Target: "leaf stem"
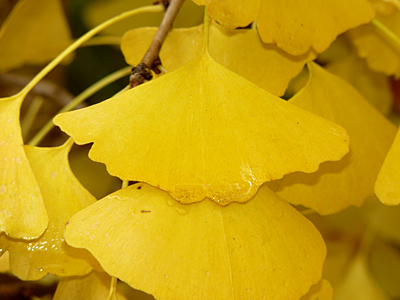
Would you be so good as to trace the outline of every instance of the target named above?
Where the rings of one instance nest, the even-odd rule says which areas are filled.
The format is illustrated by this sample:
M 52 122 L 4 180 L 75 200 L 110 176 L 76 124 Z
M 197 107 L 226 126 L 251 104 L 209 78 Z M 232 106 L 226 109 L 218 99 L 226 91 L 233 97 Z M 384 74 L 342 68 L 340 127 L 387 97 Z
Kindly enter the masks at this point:
M 174 21 L 182 5 L 185 0 L 171 0 L 158 30 L 148 50 L 144 56 L 141 62 L 137 66 L 132 68 L 132 73 L 130 77 L 130 87 L 132 88 L 137 86 L 152 78 L 151 71 L 152 69 L 156 74 L 161 73 L 157 66 L 162 64 L 159 57 L 159 52 L 164 41 L 168 33 L 171 29 Z
M 116 297 L 117 281 L 117 278 L 115 277 L 111 277 L 110 291 L 107 300 L 114 300 L 118 299 Z
M 130 67 L 126 67 L 119 70 L 103 78 L 85 90 L 59 111 L 58 114 L 71 110 L 91 96 L 104 87 L 117 80 L 128 75 L 130 72 Z M 28 144 L 34 146 L 38 145 L 40 142 L 53 127 L 54 125 L 51 119 L 41 129 L 31 140 Z
M 81 37 L 73 43 L 52 61 L 40 72 L 34 78 L 19 94 L 26 96 L 32 88 L 57 65 L 66 57 L 75 50 L 81 45 L 86 42 L 95 35 L 104 29 L 122 20 L 135 15 L 143 13 L 158 13 L 164 11 L 164 5 L 158 4 L 159 5 L 141 7 L 130 11 L 125 12 L 117 16 L 110 19 L 94 28 Z
M 398 36 L 391 30 L 378 20 L 377 19 L 373 19 L 371 22 L 379 31 L 381 33 L 388 39 L 392 42 L 393 46 L 400 52 L 400 40 Z

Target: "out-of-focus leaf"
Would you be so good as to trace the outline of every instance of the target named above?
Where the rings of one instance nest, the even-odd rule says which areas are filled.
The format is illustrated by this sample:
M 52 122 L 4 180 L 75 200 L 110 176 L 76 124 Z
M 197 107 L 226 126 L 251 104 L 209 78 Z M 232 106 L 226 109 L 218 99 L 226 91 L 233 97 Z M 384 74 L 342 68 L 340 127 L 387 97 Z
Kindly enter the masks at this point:
M 351 140 L 349 153 L 340 162 L 326 162 L 322 164 L 317 172 L 311 174 L 297 173 L 287 175 L 281 180 L 273 183 L 269 186 L 286 200 L 294 204 L 309 207 L 321 214 L 328 214 L 337 212 L 351 205 L 361 206 L 365 198 L 374 194 L 374 184 L 378 173 L 396 133 L 396 128 L 357 92 L 353 87 L 343 80 L 331 74 L 315 64 L 310 63 L 309 67 L 311 75 L 308 83 L 305 88 L 292 98 L 289 102 L 326 118 L 342 126 L 347 130 Z
M 70 277 L 61 279 L 54 296 L 53 300 L 93 300 L 108 299 L 109 292 L 111 283 L 111 276 L 104 272 L 100 272 L 92 271 L 91 273 L 85 276 L 79 277 Z M 116 298 L 111 300 L 126 300 L 125 296 L 119 291 L 117 293 Z
M 369 69 L 365 61 L 358 57 L 354 52 L 345 58 L 340 60 L 334 61 L 325 66 L 326 70 L 344 79 L 351 84 L 377 109 L 383 114 L 387 115 L 391 112 L 393 104 L 393 96 L 391 88 L 390 79 L 384 75 L 373 71 Z
M 333 298 L 333 289 L 331 285 L 328 280 L 322 279 L 321 280 L 318 284 L 317 284 L 311 287 L 310 291 L 304 296 L 300 299 L 303 300 L 332 300 Z
M 400 131 L 398 131 L 396 138 L 393 143 L 380 171 L 375 185 L 375 190 L 376 194 L 382 203 L 389 205 L 398 205 L 400 202 Z
M 84 12 L 84 19 L 89 28 L 92 28 L 113 17 L 126 11 L 149 5 L 156 1 L 142 0 L 104 0 L 102 1 L 93 1 L 88 4 Z M 136 28 L 146 26 L 159 26 L 163 18 L 163 14 L 142 14 L 119 22 L 103 30 L 101 34 L 121 36 L 127 31 Z M 174 23 L 174 27 L 188 27 L 195 26 L 203 22 L 204 10 L 191 1 L 185 1 L 182 6 L 178 15 Z
M 380 72 L 388 76 L 394 75 L 396 78 L 400 78 L 400 59 L 399 48 L 393 44 L 393 42 L 383 35 L 381 31 L 375 26 L 371 24 L 366 24 L 351 30 L 347 33 L 350 39 L 357 49 L 358 55 L 363 58 L 365 58 L 370 68 L 376 72 Z M 400 38 L 400 11 L 396 11 L 388 16 L 377 14 L 376 18 L 396 35 Z
M 66 18 L 59 0 L 21 0 L 16 5 L 1 28 L 0 33 L 0 72 L 4 72 L 14 68 L 17 68 L 25 64 L 43 64 L 56 56 L 72 42 L 71 35 Z
M 371 250 L 369 257 L 369 265 L 372 273 L 375 279 L 381 286 L 390 296 L 392 299 L 396 299 L 400 298 L 400 288 L 399 284 L 400 280 L 400 250 L 382 242 L 381 240 L 376 240 Z

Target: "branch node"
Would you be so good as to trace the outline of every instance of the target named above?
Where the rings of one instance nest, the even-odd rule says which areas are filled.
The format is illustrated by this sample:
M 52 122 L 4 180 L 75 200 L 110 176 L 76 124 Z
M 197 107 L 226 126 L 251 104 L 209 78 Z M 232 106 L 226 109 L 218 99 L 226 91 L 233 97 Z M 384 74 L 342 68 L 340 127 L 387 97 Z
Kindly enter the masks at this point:
M 151 73 L 151 69 L 147 67 L 145 63 L 141 63 L 137 66 L 132 68 L 132 71 L 130 77 L 130 88 L 132 88 L 144 83 L 146 79 L 148 81 L 153 78 L 153 77 Z
M 166 0 L 162 1 L 157 1 L 153 3 L 153 5 L 157 5 L 161 3 L 162 4 L 164 5 L 165 9 L 167 9 L 170 3 L 170 0 Z

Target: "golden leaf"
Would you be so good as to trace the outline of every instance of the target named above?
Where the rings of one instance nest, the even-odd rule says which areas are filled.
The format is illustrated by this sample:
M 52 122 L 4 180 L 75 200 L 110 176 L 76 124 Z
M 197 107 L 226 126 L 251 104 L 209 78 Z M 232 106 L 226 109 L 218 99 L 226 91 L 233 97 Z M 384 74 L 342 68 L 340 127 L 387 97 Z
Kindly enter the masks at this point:
M 239 0 L 224 1 L 218 0 L 192 0 L 198 4 L 207 6 L 208 13 L 222 25 L 227 28 L 245 27 L 255 20 L 261 37 L 264 42 L 276 44 L 280 48 L 293 55 L 305 54 L 311 47 L 318 52 L 323 52 L 338 35 L 349 29 L 368 22 L 374 18 L 374 11 L 368 1 L 364 0 L 330 0 L 284 1 L 256 0 L 245 1 Z
M 101 1 L 92 1 L 86 5 L 83 16 L 87 27 L 91 28 L 95 27 L 109 19 L 123 12 L 151 4 L 151 2 L 147 0 L 105 0 Z M 122 36 L 125 32 L 134 28 L 145 26 L 159 26 L 163 18 L 163 14 L 142 14 L 126 20 L 123 20 L 103 30 L 100 34 L 105 34 L 117 36 Z M 176 18 L 173 25 L 176 27 L 188 27 L 195 26 L 203 22 L 204 10 L 191 1 L 184 1 L 179 13 Z
M 179 204 L 166 193 L 146 184 L 139 183 L 118 191 L 99 201 L 73 216 L 66 228 L 65 236 L 67 243 L 75 247 L 88 249 L 99 261 L 106 272 L 120 279 L 135 288 L 153 294 L 156 299 L 240 299 L 242 295 L 247 299 L 297 299 L 306 294 L 311 286 L 319 281 L 326 249 L 323 240 L 311 222 L 266 187 L 262 187 L 257 195 L 249 202 L 245 204 L 234 203 L 226 207 L 221 207 L 210 201 L 187 205 Z M 301 273 L 301 280 L 297 279 Z
M 69 30 L 68 24 L 59 0 L 22 0 L 17 3 L 12 12 L 1 28 L 0 35 L 0 72 L 4 72 L 21 66 L 27 63 L 34 64 L 42 64 L 55 57 L 72 42 L 71 34 Z
M 400 62 L 399 49 L 385 36 L 383 36 L 379 29 L 375 26 L 371 24 L 366 24 L 351 30 L 347 34 L 350 39 L 356 48 L 359 56 L 366 59 L 369 67 L 376 72 L 380 72 L 388 76 L 394 75 L 396 78 L 400 78 Z M 399 37 L 400 35 L 400 12 L 396 10 L 395 12 L 390 15 L 383 15 L 377 14 L 377 19 Z
M 85 276 L 79 277 L 70 277 L 61 279 L 57 287 L 53 300 L 91 300 L 108 299 L 111 281 L 111 277 L 105 272 L 100 272 L 92 271 L 91 273 Z M 117 291 L 116 300 L 127 300 L 121 292 Z
M 261 87 L 271 93 L 277 96 L 283 95 L 290 80 L 301 71 L 305 63 L 314 59 L 317 55 L 312 50 L 301 56 L 292 56 L 281 50 L 277 46 L 270 44 L 264 44 L 260 39 L 256 30 L 247 29 L 235 30 L 228 30 L 211 21 L 210 28 L 210 44 L 209 48 L 210 54 L 217 62 Z M 173 71 L 194 59 L 200 53 L 203 42 L 203 25 L 195 27 L 182 29 L 173 29 L 168 35 L 160 52 L 160 57 L 164 67 L 169 71 Z M 127 32 L 122 39 L 121 48 L 127 62 L 135 67 L 141 60 L 149 47 L 158 28 L 139 28 Z
M 345 130 L 338 125 L 296 107 L 262 89 L 218 64 L 205 52 L 188 64 L 155 80 L 125 92 L 99 104 L 83 109 L 58 115 L 53 122 L 74 138 L 78 144 L 94 143 L 89 155 L 91 159 L 105 163 L 110 174 L 125 180 L 143 181 L 167 191 L 176 199 L 183 203 L 198 202 L 207 197 L 223 205 L 233 202 L 244 202 L 252 198 L 262 183 L 280 178 L 287 173 L 296 171 L 313 172 L 317 170 L 320 163 L 329 160 L 339 160 L 348 150 L 349 139 Z
M 376 194 L 381 202 L 387 205 L 398 205 L 400 202 L 400 132 L 399 130 L 394 141 L 379 173 L 375 186 L 375 190 Z
M 340 162 L 326 162 L 322 164 L 317 172 L 312 174 L 296 173 L 285 176 L 281 181 L 273 183 L 269 186 L 283 198 L 291 203 L 303 205 L 313 209 L 321 214 L 328 214 L 337 212 L 351 205 L 361 206 L 365 198 L 374 194 L 374 184 L 380 168 L 395 136 L 396 128 L 361 96 L 356 90 L 343 80 L 331 74 L 315 64 L 310 63 L 309 67 L 311 75 L 307 86 L 291 99 L 291 103 L 324 117 L 346 128 L 351 139 L 350 152 Z
M 393 93 L 391 89 L 390 78 L 380 73 L 375 72 L 368 68 L 368 66 L 364 60 L 360 58 L 353 52 L 345 58 L 337 61 L 334 61 L 324 66 L 324 69 L 344 79 L 351 84 L 377 109 L 383 114 L 387 115 L 392 111 L 393 101 Z
M 20 108 L 24 95 L 19 94 L 12 97 L 0 99 L 0 123 L 2 127 L 0 131 L 0 204 L 0 232 L 3 231 L 12 238 L 31 239 L 39 237 L 45 230 L 48 224 L 48 218 L 41 193 L 37 182 L 23 148 L 23 143 L 19 121 L 19 114 Z
M 335 290 L 335 295 L 336 299 L 352 299 L 375 300 L 390 300 L 390 298 L 374 279 L 371 273 L 370 273 L 368 264 L 364 256 L 357 255 L 348 267 L 346 274 L 342 277 L 342 281 Z
M 65 224 L 71 216 L 97 200 L 85 189 L 81 185 L 70 170 L 68 162 L 68 154 L 72 145 L 71 141 L 60 147 L 54 148 L 40 148 L 25 146 L 26 152 L 40 187 L 49 217 L 49 225 L 46 231 L 39 239 L 27 241 L 10 239 L 9 243 L 10 261 L 10 267 L 13 274 L 24 280 L 37 280 L 49 273 L 63 277 L 67 276 L 84 275 L 90 272 L 93 266 L 97 265 L 96 260 L 85 250 L 72 248 L 65 243 L 63 236 Z
M 304 296 L 300 299 L 303 300 L 332 300 L 333 298 L 333 289 L 330 283 L 325 279 L 321 279 L 319 283 L 311 287 L 310 291 Z

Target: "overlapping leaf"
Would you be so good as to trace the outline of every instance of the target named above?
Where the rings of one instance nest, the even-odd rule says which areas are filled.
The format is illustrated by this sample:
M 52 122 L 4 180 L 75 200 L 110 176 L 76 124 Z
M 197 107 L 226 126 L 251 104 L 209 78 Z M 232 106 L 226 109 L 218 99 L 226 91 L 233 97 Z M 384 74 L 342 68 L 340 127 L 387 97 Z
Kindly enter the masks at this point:
M 327 162 L 322 164 L 317 172 L 312 174 L 296 173 L 285 176 L 281 181 L 274 183 L 270 186 L 283 198 L 294 204 L 300 204 L 311 208 L 322 214 L 334 213 L 351 205 L 359 206 L 364 202 L 365 198 L 374 194 L 374 184 L 380 168 L 395 136 L 396 128 L 374 108 L 352 87 L 348 83 L 324 70 L 315 64 L 308 64 L 311 72 L 309 81 L 306 87 L 290 100 L 291 103 L 327 118 L 343 126 L 348 131 L 351 141 L 349 153 L 340 162 Z
M 71 172 L 68 162 L 68 153 L 72 144 L 67 142 L 64 146 L 55 148 L 37 148 L 26 145 L 25 149 L 41 190 L 49 217 L 49 226 L 43 235 L 38 239 L 27 241 L 9 239 L 8 243 L 10 255 L 10 268 L 13 274 L 24 280 L 37 280 L 50 273 L 60 276 L 84 275 L 91 271 L 92 267 L 97 265 L 96 260 L 85 250 L 72 248 L 65 243 L 63 236 L 65 224 L 71 216 L 80 210 L 96 201 L 94 197 L 84 189 Z
M 395 44 L 387 37 L 375 26 L 372 24 L 366 24 L 349 31 L 348 36 L 357 49 L 358 54 L 360 57 L 365 58 L 370 68 L 376 72 L 380 72 L 388 76 L 394 75 L 396 78 L 400 78 L 400 63 L 399 46 Z M 390 15 L 377 14 L 377 19 L 394 33 L 398 38 L 400 35 L 400 12 L 397 10 Z
M 387 115 L 391 112 L 393 105 L 393 94 L 390 83 L 390 79 L 384 75 L 373 71 L 369 69 L 365 61 L 359 57 L 358 58 L 354 52 L 342 60 L 334 61 L 325 66 L 325 70 L 326 70 L 344 79 L 351 84 L 377 109 L 383 114 Z
M 310 291 L 304 296 L 299 300 L 332 300 L 333 298 L 333 289 L 330 283 L 325 279 L 321 279 L 321 281 L 317 284 L 311 287 Z
M 389 151 L 381 169 L 375 186 L 375 191 L 377 195 L 381 202 L 388 205 L 398 205 L 400 202 L 400 130 L 396 137 L 394 142 Z
M 318 52 L 323 52 L 339 34 L 349 29 L 368 22 L 374 17 L 374 11 L 369 3 L 365 0 L 326 0 L 288 1 L 252 0 L 248 1 L 236 0 L 229 1 L 211 0 L 192 0 L 198 4 L 207 6 L 208 13 L 226 28 L 245 27 L 255 20 L 262 40 L 266 43 L 272 43 L 294 56 L 306 53 L 311 47 Z
M 19 121 L 19 112 L 21 104 L 23 100 L 23 95 L 17 95 L 12 97 L 0 99 L 0 123 L 2 127 L 0 131 L 0 201 L 0 231 L 4 231 L 9 237 L 24 239 L 31 239 L 39 237 L 45 230 L 48 224 L 48 218 L 38 184 L 29 163 L 24 150 L 23 143 Z
M 105 271 L 111 275 L 119 278 L 133 287 L 151 294 L 157 299 L 232 299 L 249 298 L 297 299 L 306 294 L 309 288 L 320 280 L 322 266 L 325 254 L 325 246 L 318 232 L 309 221 L 265 186 L 259 192 L 251 201 L 245 204 L 234 203 L 226 207 L 221 207 L 210 201 L 187 205 L 180 205 L 166 193 L 146 184 L 140 183 L 118 191 L 92 205 L 73 216 L 66 228 L 65 236 L 67 243 L 75 247 L 86 248 L 98 259 Z
M 290 104 L 276 97 L 216 63 L 207 52 L 203 53 L 188 64 L 160 78 L 118 95 L 99 104 L 80 110 L 59 115 L 53 120 L 61 129 L 71 135 L 78 144 L 94 143 L 89 155 L 93 160 L 105 163 L 110 173 L 124 180 L 144 181 L 169 192 L 174 198 L 183 203 L 197 202 L 209 197 L 223 206 L 233 201 L 244 202 L 249 200 L 264 182 L 280 178 L 287 173 L 296 171 L 315 172 L 322 161 L 341 159 L 348 150 L 349 139 L 344 129 L 333 123 Z
M 314 51 L 309 50 L 306 54 L 299 56 L 291 56 L 272 44 L 264 44 L 260 39 L 256 30 L 247 29 L 235 30 L 228 30 L 211 21 L 210 28 L 210 54 L 216 61 L 236 73 L 242 76 L 275 95 L 279 96 L 283 95 L 290 80 L 300 72 L 306 62 L 313 60 L 316 56 Z M 174 29 L 168 35 L 160 52 L 162 64 L 168 71 L 172 71 L 186 64 L 197 56 L 201 50 L 204 32 L 202 25 L 186 29 Z M 124 36 L 121 44 L 121 48 L 128 63 L 135 66 L 140 62 L 149 47 L 156 32 L 157 28 L 140 28 L 127 32 Z
M 59 0 L 22 0 L 18 2 L 0 30 L 0 72 L 4 72 L 21 66 L 25 64 L 39 64 L 44 63 L 58 55 L 67 46 L 71 43 L 71 35 L 66 18 Z
M 91 273 L 85 276 L 79 277 L 73 277 L 63 278 L 58 285 L 53 300 L 91 300 L 108 299 L 111 281 L 111 277 L 107 273 L 101 272 L 92 271 Z M 127 300 L 121 292 L 117 291 L 116 297 L 109 300 Z
M 93 1 L 87 4 L 83 14 L 85 22 L 88 28 L 92 28 L 113 17 L 126 11 L 144 6 L 150 5 L 152 2 L 145 0 L 103 0 L 101 1 Z M 143 14 L 119 22 L 107 28 L 100 33 L 119 36 L 122 36 L 125 32 L 134 28 L 145 26 L 159 26 L 163 18 L 163 14 Z M 191 1 L 184 1 L 179 13 L 176 18 L 173 25 L 176 27 L 186 27 L 195 26 L 203 22 L 204 10 Z

